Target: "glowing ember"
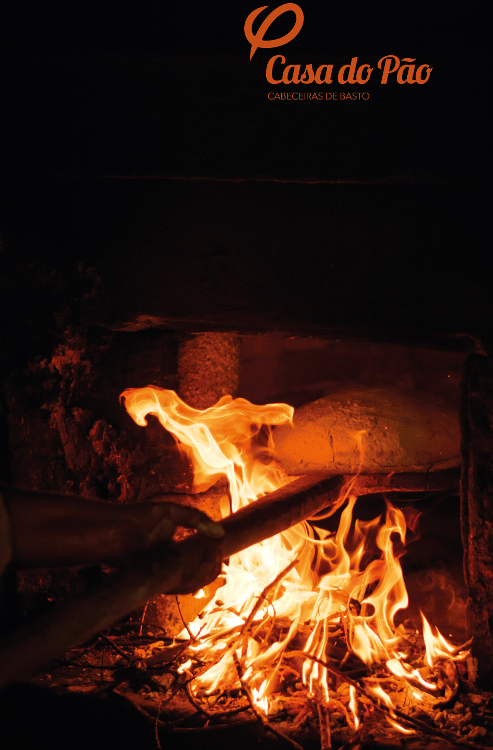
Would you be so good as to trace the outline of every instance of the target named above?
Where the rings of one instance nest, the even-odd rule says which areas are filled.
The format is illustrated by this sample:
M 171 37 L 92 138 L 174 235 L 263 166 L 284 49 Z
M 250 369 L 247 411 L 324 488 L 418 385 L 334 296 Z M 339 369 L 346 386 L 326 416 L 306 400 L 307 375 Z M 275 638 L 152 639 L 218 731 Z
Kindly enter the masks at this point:
M 366 522 L 352 520 L 356 499 L 349 483 L 330 513 L 346 503 L 337 533 L 333 535 L 313 523 L 303 523 L 231 557 L 226 568 L 226 583 L 220 590 L 220 600 L 211 599 L 188 629 L 196 638 L 187 651 L 211 666 L 191 683 L 192 694 L 209 694 L 243 684 L 248 684 L 254 706 L 266 715 L 276 702 L 268 699 L 284 679 L 284 661 L 301 652 L 317 659 L 341 664 L 354 655 L 366 666 L 379 665 L 408 683 L 419 700 L 423 692 L 436 694 L 439 688 L 408 663 L 408 644 L 394 623 L 397 612 L 407 607 L 408 598 L 398 557 L 394 553 L 394 539 L 405 543 L 406 523 L 402 512 L 388 503 L 385 517 Z M 163 426 L 172 433 L 192 461 L 196 486 L 206 488 L 224 474 L 229 480 L 232 512 L 292 480 L 275 461 L 272 437 L 267 431 L 267 447 L 260 447 L 256 439 L 263 426 L 291 423 L 294 409 L 286 404 L 254 405 L 243 399 L 222 398 L 215 406 L 200 412 L 188 406 L 172 391 L 149 387 L 124 391 L 125 406 L 138 425 L 145 425 L 148 414 L 155 415 Z M 310 696 L 330 705 L 332 685 L 327 667 L 306 657 L 298 670 Z M 428 666 L 432 667 L 440 659 L 463 659 L 469 652 L 459 652 L 422 618 Z M 377 685 L 369 690 L 388 711 L 391 724 L 406 735 L 413 732 L 397 723 L 391 698 Z M 337 704 L 352 711 L 355 730 L 360 725 L 359 710 L 354 683 Z M 364 447 L 364 432 L 353 435 L 362 452 Z M 177 671 L 190 669 L 191 659 Z M 337 651 L 341 642 L 345 645 L 342 655 Z M 207 588 L 195 597 L 207 596 Z
M 383 690 L 380 685 L 375 687 L 371 688 L 371 692 L 376 696 L 379 701 L 389 709 L 390 716 L 396 718 L 394 710 L 394 706 L 391 699 Z M 396 729 L 400 732 L 404 734 L 415 734 L 414 730 L 407 729 L 392 719 L 387 717 L 388 722 Z

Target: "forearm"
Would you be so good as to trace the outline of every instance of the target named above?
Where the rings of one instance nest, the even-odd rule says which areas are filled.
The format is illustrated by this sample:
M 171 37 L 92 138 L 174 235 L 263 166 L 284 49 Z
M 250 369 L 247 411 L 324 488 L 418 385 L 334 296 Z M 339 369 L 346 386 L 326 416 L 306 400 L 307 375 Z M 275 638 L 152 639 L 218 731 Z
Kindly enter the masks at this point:
M 64 567 L 102 563 L 118 567 L 127 567 L 135 563 L 140 556 L 157 543 L 171 540 L 176 526 L 181 525 L 196 529 L 203 534 L 219 537 L 225 533 L 222 527 L 214 523 L 203 513 L 193 508 L 170 501 L 170 496 L 154 496 L 157 501 L 126 505 L 120 505 L 46 492 L 37 492 L 4 486 L 2 493 L 11 517 L 13 545 L 12 563 L 19 568 Z
M 138 506 L 119 506 L 78 497 L 60 495 L 55 493 L 37 492 L 4 486 L 2 492 L 11 516 L 13 540 L 13 564 L 19 568 L 57 567 L 99 563 L 117 564 L 137 550 L 147 546 L 146 512 L 139 511 Z

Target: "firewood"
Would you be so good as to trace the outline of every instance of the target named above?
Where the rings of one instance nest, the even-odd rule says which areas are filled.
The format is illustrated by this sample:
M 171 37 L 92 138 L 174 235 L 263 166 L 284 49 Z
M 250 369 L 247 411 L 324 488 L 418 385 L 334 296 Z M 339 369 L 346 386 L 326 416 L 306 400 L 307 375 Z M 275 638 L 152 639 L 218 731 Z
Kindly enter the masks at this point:
M 259 722 L 263 725 L 265 729 L 284 741 L 296 750 L 304 750 L 301 746 L 291 738 L 279 730 L 270 723 L 265 715 L 256 707 L 253 696 L 247 683 L 244 679 L 242 667 L 235 651 L 233 656 L 238 675 L 242 689 L 246 696 L 253 712 Z

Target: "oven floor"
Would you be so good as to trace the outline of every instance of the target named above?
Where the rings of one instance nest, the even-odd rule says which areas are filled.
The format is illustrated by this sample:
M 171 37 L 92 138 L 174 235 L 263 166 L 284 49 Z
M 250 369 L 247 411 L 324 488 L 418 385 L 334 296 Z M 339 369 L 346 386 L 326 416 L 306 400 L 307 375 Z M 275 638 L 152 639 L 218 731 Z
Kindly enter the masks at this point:
M 154 728 L 138 711 L 113 694 L 103 697 L 70 693 L 60 694 L 54 689 L 27 682 L 15 684 L 2 692 L 0 704 L 0 739 L 5 750 L 26 750 L 50 748 L 69 750 L 158 750 Z M 267 733 L 254 721 L 228 728 L 201 732 L 160 733 L 161 750 L 211 750 L 230 746 L 237 750 L 250 750 L 254 748 L 273 750 L 290 747 L 284 741 Z M 451 750 L 455 746 L 443 741 L 408 739 L 403 743 L 399 738 L 382 742 L 369 738 L 360 745 L 361 750 L 421 750 L 425 748 L 432 750 Z M 309 728 L 295 735 L 304 750 L 320 750 L 320 740 L 314 728 Z M 334 735 L 334 750 L 345 745 Z M 276 725 L 284 732 L 289 728 L 286 723 L 280 722 Z

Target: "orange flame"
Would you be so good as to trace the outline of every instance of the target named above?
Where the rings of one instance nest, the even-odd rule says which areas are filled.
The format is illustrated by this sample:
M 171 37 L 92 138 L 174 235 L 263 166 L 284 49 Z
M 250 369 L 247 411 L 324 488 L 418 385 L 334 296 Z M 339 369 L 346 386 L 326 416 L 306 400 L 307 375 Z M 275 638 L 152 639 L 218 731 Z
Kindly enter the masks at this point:
M 124 399 L 126 409 L 138 425 L 147 426 L 146 417 L 151 414 L 157 417 L 162 426 L 176 438 L 180 447 L 191 459 L 194 471 L 194 479 L 197 487 L 209 486 L 222 476 L 227 476 L 230 486 L 233 512 L 260 496 L 277 488 L 291 480 L 277 464 L 265 465 L 256 459 L 251 440 L 260 430 L 263 424 L 276 425 L 292 422 L 294 408 L 284 404 L 275 404 L 264 406 L 256 406 L 244 399 L 234 399 L 230 396 L 224 396 L 214 407 L 201 411 L 186 405 L 174 391 L 149 386 L 141 389 L 126 389 L 119 397 Z M 270 440 L 269 449 L 273 448 Z
M 358 715 L 358 704 L 357 699 L 356 690 L 352 684 L 349 689 L 350 696 L 350 700 L 349 705 L 354 718 L 354 726 L 355 730 L 358 730 L 360 722 Z
M 180 666 L 177 670 L 178 673 L 182 674 L 188 670 L 189 670 L 192 665 L 192 660 L 188 659 L 185 663 Z
M 422 612 L 421 613 L 423 624 L 423 637 L 425 642 L 426 652 L 426 660 L 429 666 L 432 668 L 439 659 L 447 659 L 456 661 L 465 659 L 469 655 L 469 651 L 463 650 L 465 646 L 454 647 L 451 643 L 446 640 L 437 627 L 430 625 Z
M 386 664 L 388 669 L 397 676 L 403 677 L 409 684 L 419 688 L 421 686 L 430 691 L 438 691 L 438 687 L 436 684 L 428 682 L 423 678 L 417 669 L 413 669 L 407 664 L 402 662 L 397 659 L 389 659 Z

